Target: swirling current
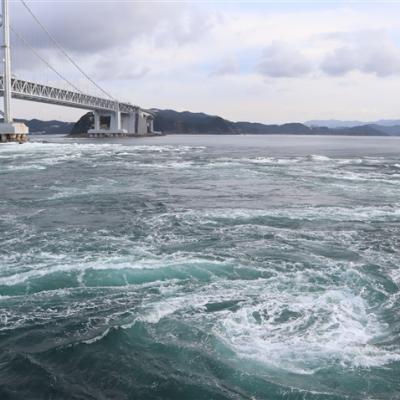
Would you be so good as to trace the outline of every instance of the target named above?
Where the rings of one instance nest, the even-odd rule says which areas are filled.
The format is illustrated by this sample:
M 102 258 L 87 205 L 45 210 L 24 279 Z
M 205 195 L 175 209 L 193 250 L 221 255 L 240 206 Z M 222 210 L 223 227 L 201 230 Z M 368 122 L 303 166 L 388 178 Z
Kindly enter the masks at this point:
M 0 144 L 0 399 L 10 399 L 206 399 L 400 399 L 400 138 L 361 138 L 269 136 L 176 136 L 157 138 L 91 141 L 57 137 L 35 138 L 29 144 Z

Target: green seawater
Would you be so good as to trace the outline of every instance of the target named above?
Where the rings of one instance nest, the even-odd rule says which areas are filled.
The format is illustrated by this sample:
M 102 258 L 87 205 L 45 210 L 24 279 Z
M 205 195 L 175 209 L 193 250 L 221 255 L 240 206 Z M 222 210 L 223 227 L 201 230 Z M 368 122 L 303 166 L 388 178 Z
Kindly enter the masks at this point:
M 171 136 L 158 138 L 99 140 L 33 137 L 29 144 L 0 144 L 0 400 L 155 399 L 253 399 L 338 399 L 400 399 L 400 138 L 264 136 Z

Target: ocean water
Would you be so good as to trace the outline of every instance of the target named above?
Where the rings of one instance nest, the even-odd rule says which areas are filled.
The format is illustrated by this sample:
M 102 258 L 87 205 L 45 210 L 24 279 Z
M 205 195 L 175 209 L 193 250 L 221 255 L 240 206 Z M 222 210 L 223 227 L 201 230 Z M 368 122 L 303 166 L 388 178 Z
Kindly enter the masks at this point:
M 33 137 L 29 144 L 0 144 L 0 399 L 184 399 L 361 399 L 400 399 L 400 138 L 261 136 L 176 136 L 156 138 L 94 141 L 51 137 Z

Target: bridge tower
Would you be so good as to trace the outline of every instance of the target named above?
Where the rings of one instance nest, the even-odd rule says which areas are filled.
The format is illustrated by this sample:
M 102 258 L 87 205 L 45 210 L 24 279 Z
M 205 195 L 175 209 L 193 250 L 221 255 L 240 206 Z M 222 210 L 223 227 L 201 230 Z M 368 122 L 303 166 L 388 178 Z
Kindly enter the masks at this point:
M 2 21 L 3 41 L 2 45 L 3 53 L 3 63 L 4 67 L 3 74 L 3 88 L 4 112 L 2 113 L 4 117 L 4 121 L 0 123 L 0 142 L 13 141 L 17 141 L 22 142 L 27 140 L 28 128 L 25 124 L 13 122 L 11 110 L 11 101 L 12 83 L 11 68 L 10 45 L 10 35 L 9 12 L 8 0 L 2 0 Z

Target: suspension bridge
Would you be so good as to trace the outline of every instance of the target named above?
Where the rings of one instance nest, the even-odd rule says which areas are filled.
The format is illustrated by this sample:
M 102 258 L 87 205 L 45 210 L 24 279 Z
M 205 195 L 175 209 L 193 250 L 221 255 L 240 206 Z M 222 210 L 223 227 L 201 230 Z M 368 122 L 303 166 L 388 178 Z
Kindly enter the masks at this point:
M 3 44 L 2 42 L 4 71 L 0 78 L 0 94 L 4 99 L 4 112 L 2 112 L 4 119 L 0 124 L 0 142 L 17 141 L 22 142 L 27 140 L 29 131 L 25 124 L 14 122 L 12 114 L 12 99 L 17 99 L 82 109 L 92 111 L 94 115 L 94 126 L 88 132 L 88 136 L 93 137 L 126 136 L 136 136 L 154 134 L 154 115 L 149 111 L 132 104 L 118 101 L 105 90 L 85 72 L 52 35 L 30 8 L 24 0 L 20 0 L 30 15 L 51 42 L 83 76 L 86 80 L 101 92 L 105 97 L 96 96 L 82 92 L 78 86 L 73 83 L 36 51 L 28 41 L 10 25 L 9 7 L 8 0 L 2 0 L 2 18 Z M 68 85 L 70 89 L 63 89 L 40 83 L 17 78 L 12 75 L 10 48 L 10 30 L 51 70 L 63 81 Z

